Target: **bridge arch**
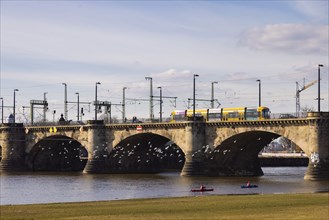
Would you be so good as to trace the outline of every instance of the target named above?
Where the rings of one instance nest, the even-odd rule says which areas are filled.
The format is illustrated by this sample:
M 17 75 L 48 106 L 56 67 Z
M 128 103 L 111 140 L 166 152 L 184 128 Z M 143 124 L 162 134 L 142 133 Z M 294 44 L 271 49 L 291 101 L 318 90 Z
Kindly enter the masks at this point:
M 272 141 L 281 135 L 272 132 L 255 130 L 256 131 L 247 131 L 231 135 L 226 139 L 222 141 L 219 145 L 215 146 L 215 148 L 207 157 L 207 165 L 209 168 L 208 172 L 212 175 L 216 175 L 225 176 L 230 175 L 234 176 L 238 175 L 247 176 L 256 176 L 263 175 L 258 157 L 259 152 L 265 147 Z
M 110 172 L 158 172 L 168 169 L 176 169 L 181 170 L 184 164 L 185 160 L 185 155 L 182 149 L 176 144 L 172 141 L 166 137 L 152 133 L 148 132 L 146 133 L 140 133 L 134 134 L 122 140 L 114 146 L 112 150 L 109 155 L 107 162 Z
M 246 150 L 249 152 L 256 152 L 258 155 L 258 152 L 266 146 L 272 141 L 281 136 L 281 135 L 271 132 L 259 130 L 255 130 L 253 131 L 247 131 L 230 136 L 218 145 L 216 148 L 221 147 L 219 148 L 227 149 L 229 148 L 233 150 L 238 150 L 242 151 Z
M 227 128 L 223 130 L 221 128 L 217 129 L 215 134 L 216 138 L 213 145 L 216 146 L 222 144 L 225 140 L 229 140 L 230 137 L 243 137 L 245 132 L 252 132 L 247 134 L 259 134 L 259 139 L 263 136 L 266 140 L 269 137 L 274 138 L 273 140 L 281 136 L 286 138 L 290 140 L 298 146 L 305 152 L 308 157 L 310 157 L 312 153 L 311 148 L 307 145 L 311 142 L 312 137 L 308 132 L 307 126 L 303 127 L 304 126 L 283 126 L 285 125 L 275 127 L 266 125 L 268 126 L 261 126 L 263 127 L 256 128 L 252 126 L 248 127 L 240 126 L 242 127 L 235 127 Z
M 74 139 L 70 137 L 63 135 L 53 135 L 44 138 L 35 143 L 31 149 L 27 154 L 26 161 L 29 169 L 35 171 L 82 171 L 87 163 L 88 153 L 85 147 L 81 145 L 81 143 Z

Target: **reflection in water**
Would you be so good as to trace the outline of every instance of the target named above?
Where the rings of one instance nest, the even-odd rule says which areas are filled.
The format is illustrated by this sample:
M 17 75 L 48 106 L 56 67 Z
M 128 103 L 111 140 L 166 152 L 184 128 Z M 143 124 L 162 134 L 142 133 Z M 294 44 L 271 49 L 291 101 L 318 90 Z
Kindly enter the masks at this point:
M 1 190 L 0 201 L 1 205 L 8 204 L 29 204 L 42 203 L 65 202 L 94 201 L 139 198 L 147 198 L 202 195 L 219 194 L 246 194 L 257 193 L 262 194 L 285 193 L 300 193 L 324 191 L 329 191 L 328 186 L 328 181 L 310 181 L 302 179 L 307 167 L 278 167 L 274 168 L 268 167 L 263 169 L 265 175 L 260 177 L 181 177 L 179 172 L 173 172 L 154 174 L 95 174 L 73 173 L 0 173 L 1 178 L 0 183 Z M 202 184 L 214 188 L 214 192 L 194 193 L 190 192 L 191 188 L 199 187 Z M 246 189 L 239 188 L 248 181 L 258 185 L 258 188 Z

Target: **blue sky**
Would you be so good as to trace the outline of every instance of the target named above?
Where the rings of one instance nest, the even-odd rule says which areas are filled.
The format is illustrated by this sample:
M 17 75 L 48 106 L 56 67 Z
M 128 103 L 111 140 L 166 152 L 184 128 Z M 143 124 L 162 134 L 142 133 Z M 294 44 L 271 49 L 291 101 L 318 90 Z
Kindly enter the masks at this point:
M 173 109 L 187 109 L 187 99 L 193 96 L 193 74 L 199 75 L 196 81 L 196 97 L 200 99 L 210 99 L 211 82 L 218 81 L 215 85 L 215 97 L 221 103 L 221 107 L 250 106 L 258 106 L 258 78 L 262 83 L 262 104 L 269 107 L 274 113 L 283 112 L 295 112 L 296 82 L 307 84 L 317 79 L 317 67 L 319 63 L 324 64 L 321 73 L 322 79 L 321 84 L 322 110 L 327 112 L 329 107 L 328 58 L 328 1 L 126 1 L 1 1 L 1 81 L 0 96 L 4 98 L 4 106 L 13 106 L 13 89 L 20 89 L 16 94 L 16 111 L 18 120 L 24 122 L 29 119 L 29 109 L 22 106 L 28 106 L 31 99 L 41 100 L 46 92 L 49 108 L 47 115 L 48 120 L 52 121 L 52 111 L 57 110 L 56 119 L 63 112 L 64 92 L 63 82 L 68 85 L 68 101 L 77 101 L 76 91 L 80 93 L 80 101 L 89 102 L 94 100 L 95 82 L 102 82 L 98 87 L 98 99 L 118 104 L 122 102 L 122 87 L 128 87 L 125 97 L 141 101 L 127 101 L 126 116 L 148 117 L 149 113 L 149 102 L 143 101 L 149 97 L 149 82 L 144 77 L 153 77 L 153 95 L 159 95 L 158 85 L 162 87 L 163 96 L 178 97 L 175 107 L 171 99 L 165 99 L 163 105 L 163 117 L 168 117 Z M 317 109 L 317 84 L 301 93 L 301 105 Z M 72 103 L 68 105 L 69 119 L 76 120 L 76 105 Z M 92 119 L 94 115 L 92 106 L 84 105 L 85 113 L 84 119 Z M 197 108 L 210 108 L 210 102 L 197 102 Z M 112 114 L 121 119 L 121 108 L 113 108 Z M 155 101 L 154 111 L 155 117 L 159 117 L 159 102 Z M 4 107 L 5 117 L 12 112 L 12 108 Z M 42 110 L 37 110 L 36 117 L 41 117 Z

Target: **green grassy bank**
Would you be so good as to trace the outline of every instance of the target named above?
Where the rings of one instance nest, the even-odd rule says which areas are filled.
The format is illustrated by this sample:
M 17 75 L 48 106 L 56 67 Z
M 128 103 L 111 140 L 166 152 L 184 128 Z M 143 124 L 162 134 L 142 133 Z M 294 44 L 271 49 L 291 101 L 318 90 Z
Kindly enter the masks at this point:
M 123 200 L 100 202 L 62 203 L 50 204 L 24 205 L 5 205 L 1 206 L 0 219 L 100 219 L 114 219 L 118 220 L 122 219 L 126 220 L 131 219 L 229 219 L 303 219 L 329 220 L 329 193 L 316 193 L 314 194 L 290 194 L 268 195 L 224 195 L 204 196 L 188 197 L 168 198 L 146 199 Z

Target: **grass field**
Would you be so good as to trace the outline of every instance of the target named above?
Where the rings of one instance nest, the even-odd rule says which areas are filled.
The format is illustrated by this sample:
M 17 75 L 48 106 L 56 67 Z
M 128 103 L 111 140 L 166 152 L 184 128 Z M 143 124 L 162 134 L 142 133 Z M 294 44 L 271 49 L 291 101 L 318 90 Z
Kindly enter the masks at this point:
M 206 196 L 167 198 L 122 200 L 101 202 L 60 203 L 48 204 L 20 205 L 5 205 L 1 206 L 0 219 L 100 219 L 114 219 L 118 220 L 122 219 L 126 220 L 133 219 L 202 219 L 275 219 L 300 219 L 329 220 L 329 193 L 316 193 L 314 194 L 288 194 L 266 195 L 226 195 Z

